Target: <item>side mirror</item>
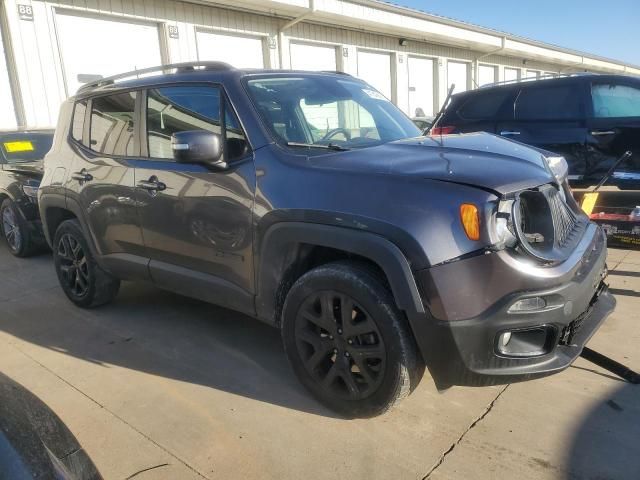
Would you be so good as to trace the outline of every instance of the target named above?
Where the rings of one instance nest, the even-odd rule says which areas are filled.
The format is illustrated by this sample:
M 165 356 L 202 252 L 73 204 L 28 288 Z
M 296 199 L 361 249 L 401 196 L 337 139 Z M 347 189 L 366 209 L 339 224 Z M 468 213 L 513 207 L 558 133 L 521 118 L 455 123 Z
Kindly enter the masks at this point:
M 180 163 L 190 163 L 203 164 L 220 169 L 226 169 L 227 165 L 223 158 L 222 138 L 219 134 L 203 130 L 175 132 L 171 137 L 171 143 L 174 159 Z

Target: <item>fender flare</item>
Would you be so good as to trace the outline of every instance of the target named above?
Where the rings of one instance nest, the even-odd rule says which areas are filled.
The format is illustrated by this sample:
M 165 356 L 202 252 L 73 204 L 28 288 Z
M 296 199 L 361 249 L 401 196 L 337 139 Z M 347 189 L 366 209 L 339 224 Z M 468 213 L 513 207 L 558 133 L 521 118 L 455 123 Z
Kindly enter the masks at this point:
M 256 278 L 257 285 L 256 306 L 257 317 L 269 323 L 277 323 L 276 313 L 278 291 L 288 265 L 286 261 L 286 253 L 295 251 L 295 246 L 300 244 L 337 249 L 366 258 L 377 264 L 385 273 L 398 307 L 406 313 L 410 322 L 419 316 L 424 321 L 426 312 L 414 277 L 408 261 L 400 249 L 387 239 L 374 233 L 327 225 L 298 222 L 282 222 L 271 226 L 264 235 L 257 250 L 259 254 L 256 260 L 257 273 Z
M 103 267 L 99 253 L 96 248 L 96 242 L 84 218 L 83 211 L 77 202 L 63 195 L 56 193 L 43 193 L 39 199 L 41 220 L 43 225 L 43 232 L 48 243 L 53 249 L 53 238 L 50 232 L 46 213 L 49 208 L 58 208 L 72 213 L 79 222 L 83 231 L 91 252 L 98 263 Z

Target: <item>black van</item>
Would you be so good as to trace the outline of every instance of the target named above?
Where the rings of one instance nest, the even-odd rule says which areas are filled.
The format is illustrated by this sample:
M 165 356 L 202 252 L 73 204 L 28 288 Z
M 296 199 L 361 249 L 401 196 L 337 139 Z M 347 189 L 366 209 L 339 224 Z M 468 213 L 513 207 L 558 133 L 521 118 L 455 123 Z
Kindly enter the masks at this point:
M 475 90 L 461 93 L 453 96 L 442 117 L 429 133 L 434 135 L 483 131 L 499 135 L 563 155 L 568 161 L 571 184 L 583 186 L 597 183 L 617 159 L 629 149 L 634 155 L 620 167 L 614 177 L 621 185 L 631 180 L 635 185 L 640 184 L 640 78 L 617 75 L 578 74 L 564 77 L 549 77 L 536 80 L 525 80 L 488 85 Z

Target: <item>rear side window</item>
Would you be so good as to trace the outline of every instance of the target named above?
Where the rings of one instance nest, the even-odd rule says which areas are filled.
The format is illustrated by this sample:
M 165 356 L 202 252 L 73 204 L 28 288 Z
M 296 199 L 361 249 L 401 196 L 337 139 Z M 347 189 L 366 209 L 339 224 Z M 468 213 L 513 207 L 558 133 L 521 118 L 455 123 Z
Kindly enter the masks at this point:
M 611 118 L 640 117 L 640 88 L 625 85 L 603 84 L 597 84 L 592 86 L 592 92 L 594 115 L 597 118 Z
M 497 117 L 506 100 L 510 97 L 512 92 L 509 90 L 495 90 L 474 94 L 466 101 L 458 111 L 459 117 L 470 120 L 492 119 Z
M 221 92 L 218 87 L 210 86 L 179 86 L 154 89 L 149 90 L 147 94 L 147 136 L 149 156 L 153 158 L 168 159 L 173 159 L 173 151 L 171 145 L 171 135 L 177 132 L 197 130 L 204 130 L 219 134 L 222 133 L 221 120 Z M 227 160 L 234 160 L 246 154 L 247 141 L 236 117 L 230 109 L 226 108 L 225 118 L 226 136 L 227 141 L 225 151 Z
M 85 117 L 87 106 L 87 101 L 80 101 L 75 104 L 74 108 L 72 128 L 72 138 L 79 142 L 82 142 Z
M 135 124 L 134 126 L 136 92 L 128 92 L 118 94 L 93 98 L 92 103 L 90 133 L 90 148 L 97 152 L 109 155 L 122 155 L 131 156 L 136 155 L 134 141 Z
M 573 85 L 561 85 L 559 86 L 551 86 L 522 89 L 516 101 L 515 110 L 515 118 L 518 120 L 550 120 L 577 119 L 583 117 L 581 104 L 580 89 Z

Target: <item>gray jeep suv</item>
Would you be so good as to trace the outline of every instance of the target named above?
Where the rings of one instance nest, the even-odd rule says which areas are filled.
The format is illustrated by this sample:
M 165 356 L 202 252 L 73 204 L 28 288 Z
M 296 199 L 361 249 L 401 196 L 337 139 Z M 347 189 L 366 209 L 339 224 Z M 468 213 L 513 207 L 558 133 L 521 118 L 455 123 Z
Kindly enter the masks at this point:
M 380 415 L 414 389 L 426 365 L 438 386 L 492 384 L 524 380 L 557 372 L 569 366 L 616 304 L 604 285 L 606 246 L 604 233 L 579 210 L 566 184 L 566 162 L 560 157 L 485 133 L 425 138 L 411 121 L 374 88 L 347 74 L 319 72 L 238 70 L 219 63 L 175 65 L 113 77 L 87 85 L 63 105 L 53 147 L 45 160 L 45 174 L 39 192 L 39 207 L 61 285 L 68 298 L 80 307 L 96 307 L 115 298 L 121 280 L 147 280 L 162 288 L 238 310 L 281 329 L 285 351 L 299 380 L 324 404 L 348 417 Z

